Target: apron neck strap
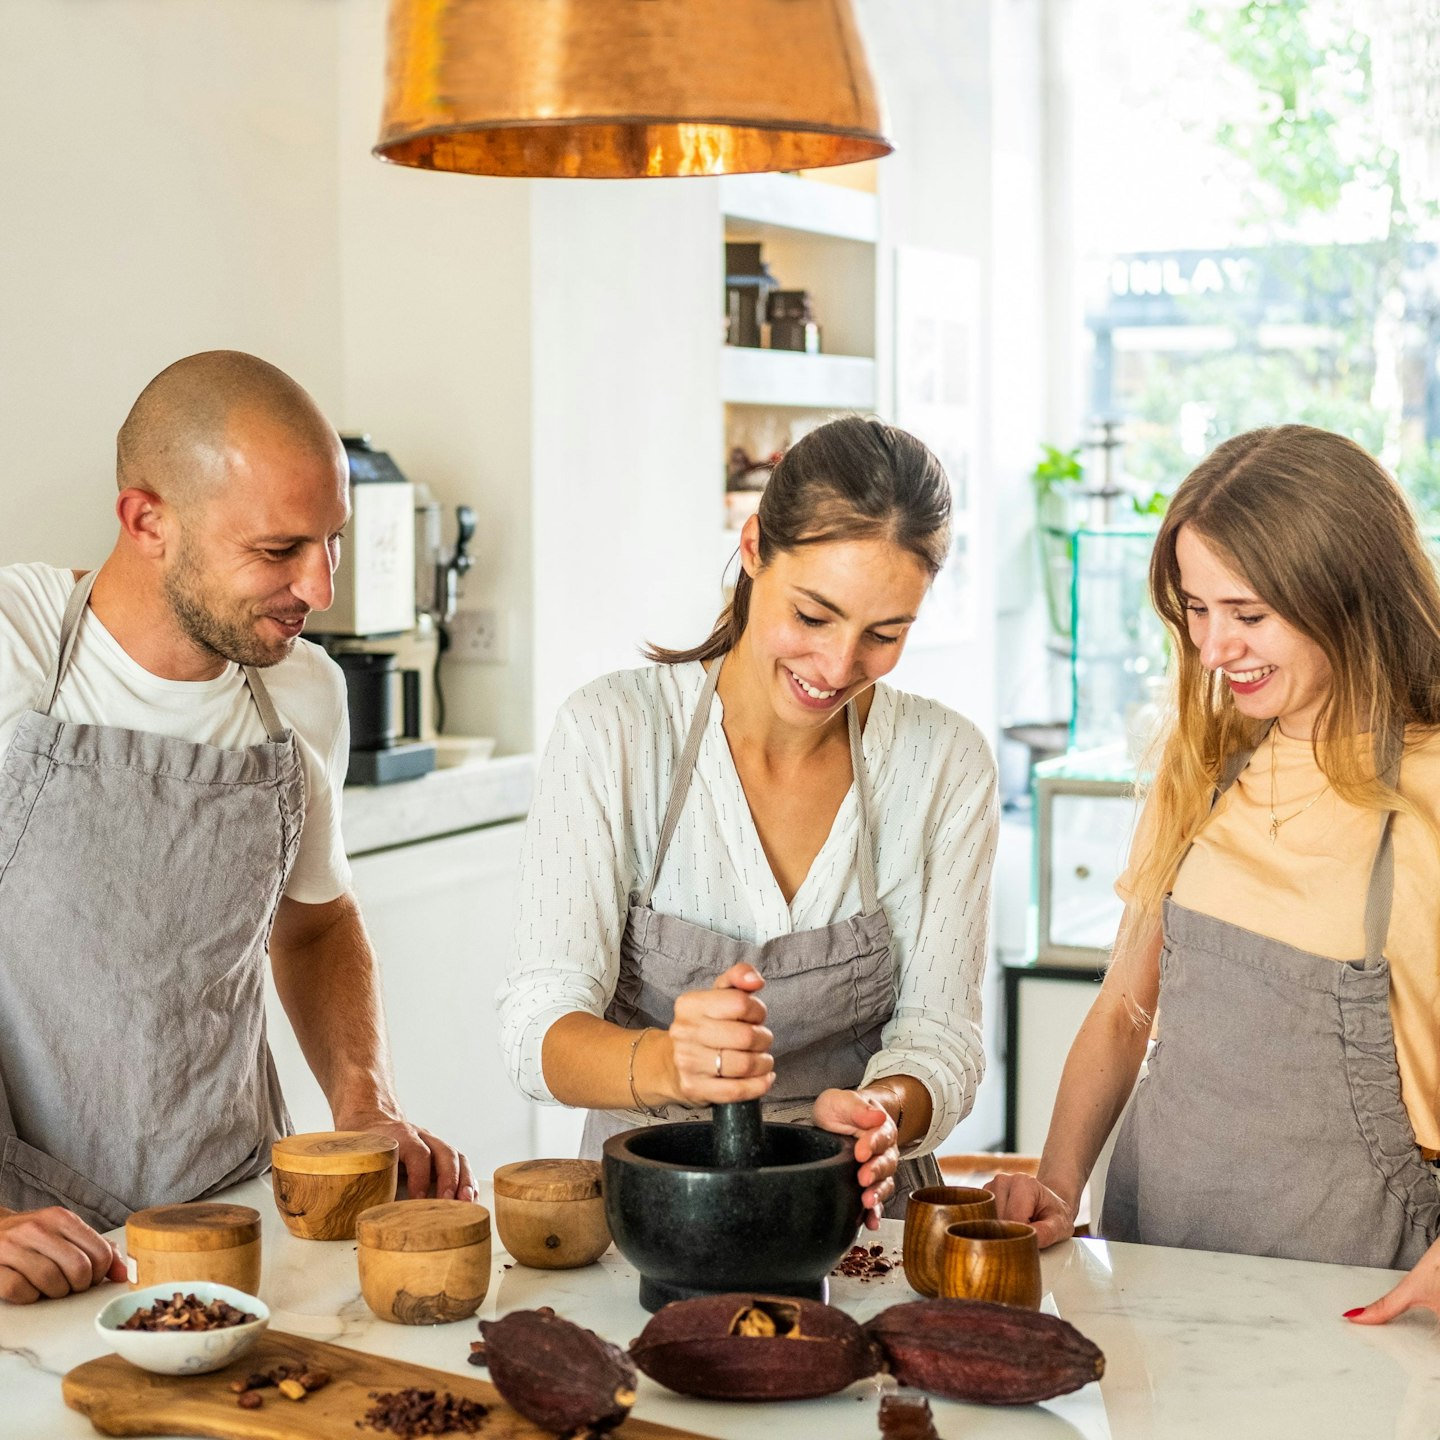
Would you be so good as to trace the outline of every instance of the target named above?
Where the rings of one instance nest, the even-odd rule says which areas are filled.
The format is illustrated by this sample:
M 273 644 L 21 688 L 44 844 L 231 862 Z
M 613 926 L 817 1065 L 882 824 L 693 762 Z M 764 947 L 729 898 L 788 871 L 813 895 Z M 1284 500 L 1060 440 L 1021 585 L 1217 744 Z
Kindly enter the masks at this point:
M 707 673 L 676 769 L 651 871 L 638 902 L 642 908 L 650 905 L 659 874 L 680 817 L 698 756 L 725 656 L 720 655 Z M 846 706 L 853 779 L 858 809 L 858 852 L 857 859 L 863 914 L 870 915 L 878 909 L 874 854 L 870 833 L 868 783 L 864 764 L 859 721 L 854 702 Z
M 720 672 L 725 658 L 723 654 L 716 659 L 707 673 L 676 769 L 653 863 L 647 882 L 639 900 L 641 908 L 650 905 L 661 867 L 679 820 L 704 734 L 712 701 L 716 691 Z
M 270 742 L 283 743 L 287 737 L 286 727 L 280 719 L 257 668 L 247 665 L 242 670 Z
M 867 770 L 865 766 L 857 707 L 853 700 L 846 705 L 847 725 L 852 768 L 852 778 L 856 793 L 858 821 L 857 866 L 863 913 L 868 916 L 878 909 L 874 851 L 870 831 L 870 811 Z
M 1372 865 L 1366 896 L 1364 923 L 1367 966 L 1373 968 L 1383 960 L 1392 911 L 1394 882 L 1393 827 L 1395 811 L 1387 810 L 1381 818 L 1379 839 Z M 1375 744 L 1376 773 L 1391 788 L 1397 788 L 1403 748 L 1403 735 L 1386 737 L 1377 732 Z
M 95 570 L 88 573 L 75 584 L 63 614 L 56 656 L 45 682 L 37 709 L 41 714 L 50 715 L 69 663 L 79 631 L 81 620 L 99 571 Z M 243 665 L 242 670 L 269 740 L 275 743 L 283 743 L 287 734 L 257 669 Z
M 41 702 L 36 708 L 42 714 L 49 715 L 56 699 L 59 687 L 68 666 L 79 630 L 82 615 L 99 572 L 95 570 L 85 575 L 74 585 L 63 615 L 57 652 L 41 693 Z

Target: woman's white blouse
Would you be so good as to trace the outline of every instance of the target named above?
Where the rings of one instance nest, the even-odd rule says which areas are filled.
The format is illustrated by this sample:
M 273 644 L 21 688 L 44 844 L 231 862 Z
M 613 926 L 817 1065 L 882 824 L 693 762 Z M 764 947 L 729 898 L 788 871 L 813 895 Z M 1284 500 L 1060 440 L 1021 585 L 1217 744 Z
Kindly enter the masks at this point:
M 704 680 L 703 666 L 694 662 L 610 673 L 579 690 L 562 707 L 539 770 L 521 858 L 517 959 L 499 994 L 502 1043 L 510 1070 L 527 1096 L 554 1104 L 540 1067 L 542 1039 L 558 1017 L 578 1010 L 602 1016 L 614 993 L 629 896 L 644 889 L 673 775 Z M 924 1082 L 934 1102 L 931 1129 L 910 1154 L 932 1150 L 969 1111 L 984 1065 L 980 1031 L 981 983 L 987 950 L 988 894 L 997 830 L 994 760 L 973 722 L 940 704 L 878 684 L 862 741 L 870 787 L 879 899 L 892 929 L 897 1004 L 863 1082 L 902 1073 Z M 859 818 L 852 788 L 806 878 L 788 906 L 765 858 L 722 728 L 723 705 L 715 698 L 688 795 L 653 896 L 654 909 L 752 943 L 841 921 L 861 910 L 855 857 Z

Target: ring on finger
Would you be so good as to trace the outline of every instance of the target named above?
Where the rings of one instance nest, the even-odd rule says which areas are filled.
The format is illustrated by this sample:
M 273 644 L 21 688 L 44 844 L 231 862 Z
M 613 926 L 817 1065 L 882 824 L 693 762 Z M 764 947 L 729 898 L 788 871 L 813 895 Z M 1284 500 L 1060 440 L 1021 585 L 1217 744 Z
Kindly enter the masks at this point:
M 721 1078 L 723 1069 L 723 1051 L 717 1050 L 715 1058 L 715 1074 L 716 1078 Z

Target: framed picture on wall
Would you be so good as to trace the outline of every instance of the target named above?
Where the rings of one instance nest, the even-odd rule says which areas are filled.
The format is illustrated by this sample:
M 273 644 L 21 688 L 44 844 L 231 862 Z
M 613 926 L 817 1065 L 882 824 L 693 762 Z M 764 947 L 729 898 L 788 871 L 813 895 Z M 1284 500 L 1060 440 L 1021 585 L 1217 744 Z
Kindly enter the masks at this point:
M 980 265 L 976 258 L 903 245 L 895 251 L 895 422 L 925 442 L 944 466 L 952 487 L 952 548 L 908 641 L 912 647 L 962 644 L 974 638 L 978 621 L 975 491 L 980 439 Z

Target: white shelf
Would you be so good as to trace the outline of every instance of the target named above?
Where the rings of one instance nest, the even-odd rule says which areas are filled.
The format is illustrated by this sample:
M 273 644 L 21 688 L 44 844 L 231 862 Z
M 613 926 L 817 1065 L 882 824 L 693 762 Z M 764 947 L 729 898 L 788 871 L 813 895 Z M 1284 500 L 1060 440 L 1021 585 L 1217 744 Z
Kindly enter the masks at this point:
M 875 194 L 784 174 L 743 174 L 720 178 L 721 207 L 727 219 L 757 226 L 777 228 L 874 244 L 878 236 L 878 203 Z
M 724 345 L 721 357 L 721 391 L 725 403 L 835 410 L 873 410 L 876 406 L 876 362 L 871 358 L 840 355 L 820 355 Z

